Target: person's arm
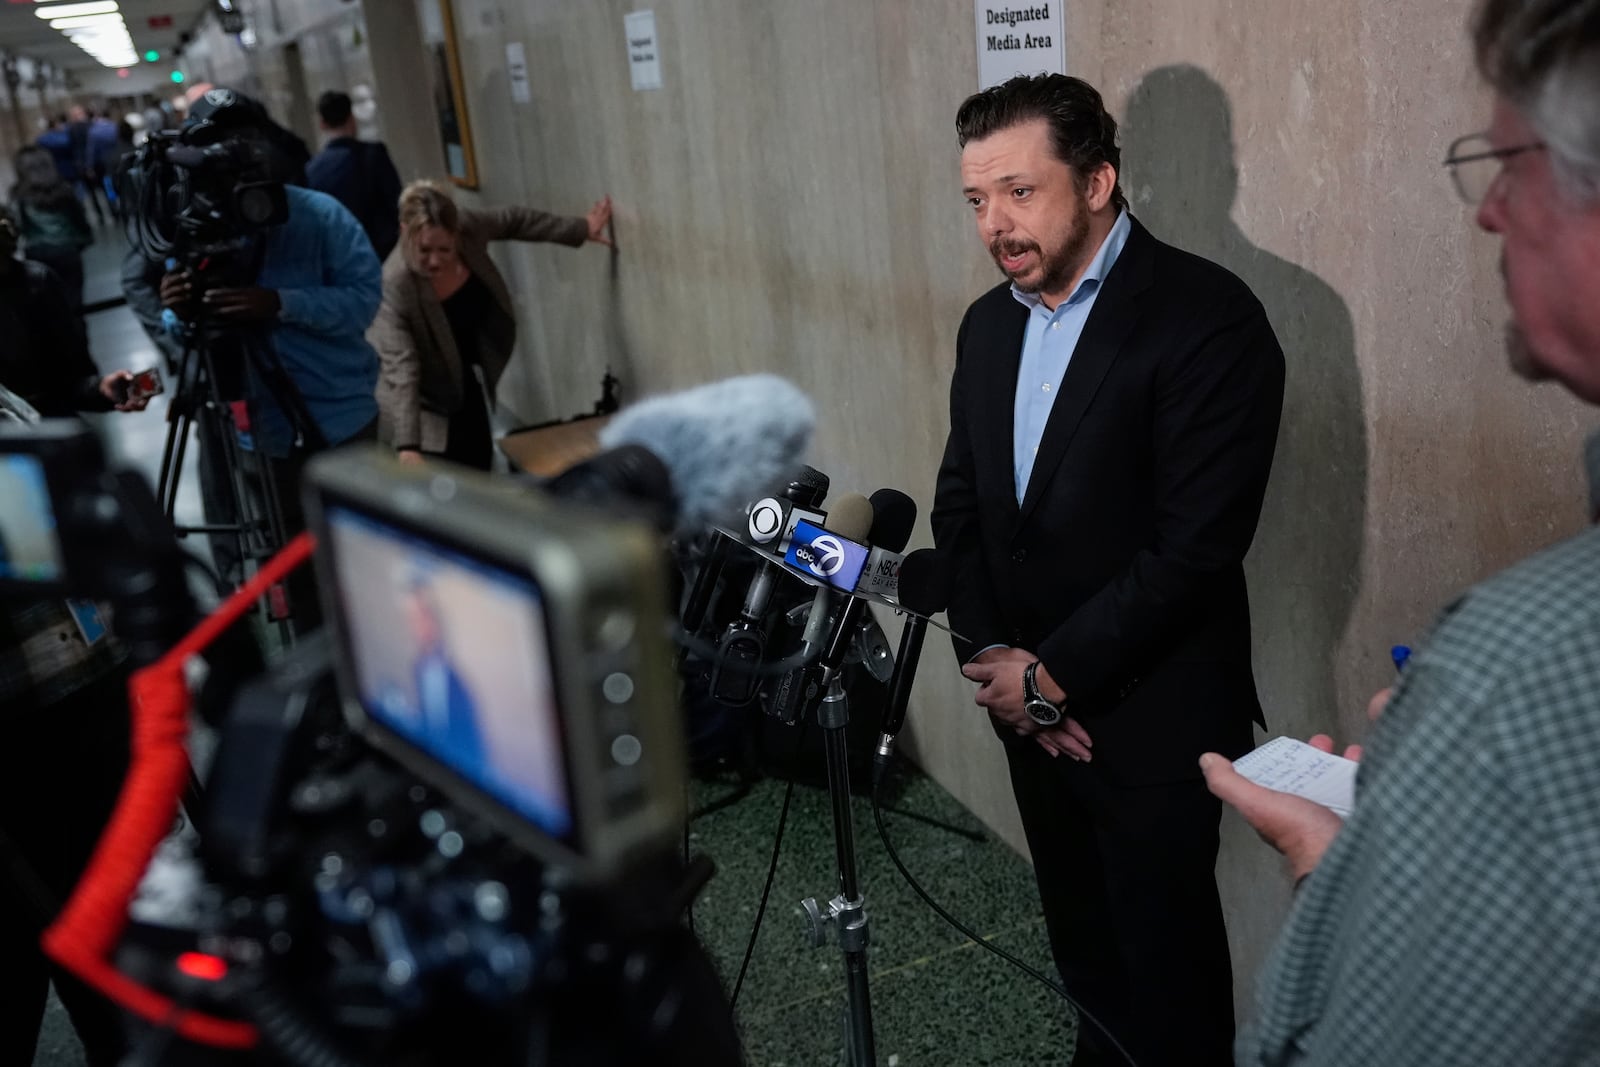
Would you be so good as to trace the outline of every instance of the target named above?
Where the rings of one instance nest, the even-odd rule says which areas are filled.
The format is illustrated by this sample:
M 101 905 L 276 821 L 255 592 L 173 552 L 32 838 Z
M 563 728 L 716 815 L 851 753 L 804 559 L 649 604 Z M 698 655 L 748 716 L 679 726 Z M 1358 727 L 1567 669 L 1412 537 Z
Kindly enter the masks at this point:
M 583 216 L 565 217 L 523 206 L 508 206 L 481 210 L 462 210 L 463 222 L 470 225 L 486 240 L 516 240 L 528 242 L 550 242 L 579 247 L 589 239 L 590 231 L 587 219 Z
M 134 313 L 150 340 L 158 346 L 167 358 L 169 366 L 176 366 L 183 356 L 183 344 L 167 332 L 162 315 L 164 309 L 159 293 L 160 282 L 165 272 L 162 265 L 150 262 L 138 250 L 132 250 L 124 259 L 121 272 L 121 288 L 129 309 Z
M 1600 852 L 1593 805 L 1596 732 L 1583 682 L 1600 669 L 1588 631 L 1520 664 L 1515 676 L 1487 689 L 1446 679 L 1397 698 L 1396 712 L 1413 725 L 1403 735 L 1375 736 L 1354 812 L 1305 885 L 1262 975 L 1254 1017 L 1239 1044 L 1239 1064 L 1545 1064 L 1587 1064 L 1600 1044 L 1600 984 L 1593 958 L 1600 920 L 1594 887 L 1600 879 Z
M 947 553 L 957 570 L 956 592 L 946 612 L 952 629 L 957 658 L 964 663 L 993 647 L 1004 648 L 1010 644 L 984 563 L 980 529 L 981 515 L 967 406 L 964 401 L 964 370 L 962 359 L 971 311 L 959 327 L 956 345 L 957 357 L 950 392 L 950 429 L 936 484 L 930 523 L 936 547 Z
M 1240 565 L 1253 539 L 1271 467 L 1281 409 L 1285 374 L 1282 352 L 1259 301 L 1241 287 L 1189 349 L 1170 358 L 1156 378 L 1152 434 L 1152 494 L 1156 515 L 1154 542 L 1139 551 L 1123 571 L 1076 610 L 1040 644 L 1041 684 L 1052 697 L 1048 683 L 1070 697 L 1101 692 L 1137 673 L 1142 659 L 1161 641 L 1194 619 L 1221 587 L 1218 579 Z
M 351 213 L 331 198 L 322 199 L 307 224 L 320 227 L 321 285 L 307 287 L 278 289 L 279 321 L 323 336 L 346 337 L 364 332 L 373 322 L 383 298 L 382 268 L 365 232 Z
M 40 265 L 30 262 L 23 267 L 27 271 L 28 313 L 48 355 L 40 362 L 45 374 L 38 406 L 46 416 L 62 416 L 76 411 L 99 412 L 111 410 L 114 402 L 102 386 L 118 375 L 102 376 L 89 353 L 85 331 L 81 328 L 79 316 L 71 309 L 57 275 Z
M 373 145 L 371 150 L 374 158 L 372 173 L 374 193 L 379 205 L 398 221 L 398 207 L 403 185 L 399 174 L 385 145 L 380 142 Z
M 399 241 L 399 222 L 398 205 L 403 186 L 398 172 L 385 146 L 381 142 L 370 146 L 372 186 L 372 239 L 380 259 L 386 258 Z
M 421 448 L 420 359 L 411 327 L 400 307 L 398 286 L 405 284 L 405 279 L 392 279 L 385 287 L 385 296 L 368 337 L 379 356 L 380 372 L 374 396 L 396 452 L 416 452 Z

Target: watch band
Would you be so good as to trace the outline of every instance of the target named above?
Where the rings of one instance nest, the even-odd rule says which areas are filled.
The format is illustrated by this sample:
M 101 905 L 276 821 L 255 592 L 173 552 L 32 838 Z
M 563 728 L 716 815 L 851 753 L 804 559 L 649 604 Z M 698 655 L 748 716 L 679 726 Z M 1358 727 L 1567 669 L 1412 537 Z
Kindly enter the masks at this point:
M 1064 708 L 1043 696 L 1037 684 L 1036 673 L 1040 664 L 1037 660 L 1025 666 L 1023 674 L 1024 709 L 1031 719 L 1042 726 L 1053 726 L 1059 723 L 1064 716 Z

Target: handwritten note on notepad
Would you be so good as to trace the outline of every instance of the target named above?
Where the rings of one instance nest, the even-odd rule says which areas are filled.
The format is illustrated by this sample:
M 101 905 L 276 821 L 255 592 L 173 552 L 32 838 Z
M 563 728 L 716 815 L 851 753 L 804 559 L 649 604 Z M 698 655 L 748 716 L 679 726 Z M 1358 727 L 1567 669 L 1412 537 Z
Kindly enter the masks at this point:
M 1302 741 L 1279 736 L 1234 762 L 1234 767 L 1242 776 L 1259 785 L 1306 798 L 1331 809 L 1342 817 L 1347 817 L 1353 807 L 1357 763 L 1319 750 Z

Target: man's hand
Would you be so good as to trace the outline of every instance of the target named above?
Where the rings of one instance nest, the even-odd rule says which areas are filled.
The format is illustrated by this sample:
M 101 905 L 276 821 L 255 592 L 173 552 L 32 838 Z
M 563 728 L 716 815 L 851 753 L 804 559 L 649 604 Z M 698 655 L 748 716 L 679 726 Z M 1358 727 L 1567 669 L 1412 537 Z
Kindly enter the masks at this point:
M 149 403 L 149 397 L 128 398 L 129 388 L 134 378 L 133 374 L 126 370 L 118 370 L 103 377 L 98 384 L 98 391 L 113 403 L 115 410 L 126 412 L 143 411 Z
M 164 273 L 159 288 L 159 295 L 162 306 L 166 308 L 177 308 L 186 304 L 192 299 L 193 293 L 192 276 L 187 270 Z
M 1265 842 L 1283 855 L 1296 882 L 1312 872 L 1343 825 L 1343 820 L 1332 810 L 1310 800 L 1257 785 L 1239 774 L 1228 759 L 1216 753 L 1205 753 L 1199 760 L 1209 791 L 1239 812 Z M 1315 735 L 1307 743 L 1325 752 L 1332 752 L 1334 745 L 1329 735 Z M 1346 758 L 1360 760 L 1360 745 L 1351 745 L 1344 752 Z
M 1040 728 L 1035 737 L 1036 742 L 1054 757 L 1065 755 L 1079 762 L 1089 762 L 1092 758 L 1092 740 L 1083 726 L 1073 718 L 1066 717 L 1054 727 Z
M 241 288 L 221 288 L 209 290 L 202 298 L 203 305 L 217 318 L 245 322 L 269 322 L 276 319 L 281 308 L 281 301 L 276 291 L 257 287 Z
M 588 241 L 614 248 L 614 243 L 606 231 L 612 216 L 612 200 L 607 196 L 595 203 L 586 216 L 588 227 Z
M 1024 650 L 1012 648 L 995 648 L 984 651 L 961 669 L 968 680 L 980 683 L 975 695 L 975 703 L 987 709 L 995 718 L 1023 734 L 1033 734 L 1040 728 L 1022 709 L 1022 671 L 1035 658 Z
M 1380 690 L 1370 699 L 1367 709 L 1368 720 L 1375 723 L 1386 707 L 1392 695 L 1392 687 Z
M 425 463 L 425 457 L 421 451 L 414 449 L 401 449 L 397 451 L 398 460 L 403 464 L 410 465 L 421 465 Z

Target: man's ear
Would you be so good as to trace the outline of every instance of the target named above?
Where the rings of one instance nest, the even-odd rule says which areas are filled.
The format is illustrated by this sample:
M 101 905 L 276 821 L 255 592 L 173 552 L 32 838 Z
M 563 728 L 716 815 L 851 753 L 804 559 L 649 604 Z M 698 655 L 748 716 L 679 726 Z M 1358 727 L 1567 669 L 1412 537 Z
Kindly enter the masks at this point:
M 1088 177 L 1086 196 L 1090 210 L 1096 213 L 1104 210 L 1110 202 L 1118 179 L 1118 172 L 1109 162 L 1103 162 L 1091 172 Z

